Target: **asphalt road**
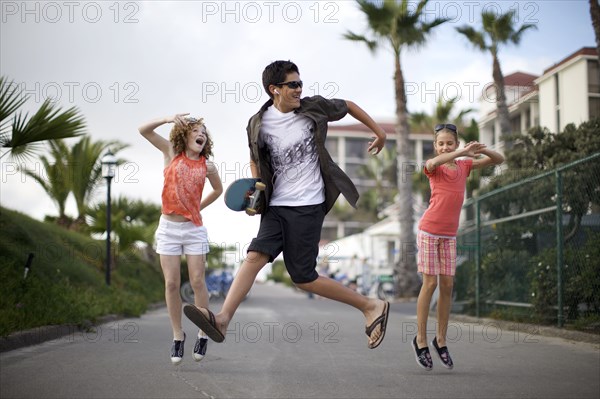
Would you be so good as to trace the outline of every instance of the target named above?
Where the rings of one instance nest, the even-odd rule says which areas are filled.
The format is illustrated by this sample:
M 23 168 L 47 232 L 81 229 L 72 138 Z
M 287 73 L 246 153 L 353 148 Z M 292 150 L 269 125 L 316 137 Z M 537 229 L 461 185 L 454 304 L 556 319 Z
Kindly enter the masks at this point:
M 281 286 L 256 285 L 250 296 L 240 307 L 222 344 L 210 342 L 206 358 L 197 364 L 191 357 L 195 327 L 185 319 L 184 328 L 188 335 L 184 362 L 179 366 L 172 366 L 169 359 L 170 331 L 166 309 L 155 310 L 138 319 L 120 320 L 97 326 L 89 332 L 76 332 L 49 342 L 0 354 L 0 397 L 55 398 L 479 398 L 600 398 L 600 349 L 598 345 L 541 336 L 527 329 L 503 329 L 493 322 L 482 324 L 452 321 L 448 333 L 449 346 L 455 362 L 454 370 L 445 370 L 434 356 L 435 365 L 431 373 L 417 367 L 410 343 L 416 331 L 415 303 L 397 303 L 392 305 L 386 338 L 379 348 L 369 351 L 361 314 L 348 306 L 324 299 L 308 299 L 306 295 Z M 432 339 L 435 323 L 432 318 L 430 325 Z M 221 302 L 211 304 L 213 310 L 220 308 Z

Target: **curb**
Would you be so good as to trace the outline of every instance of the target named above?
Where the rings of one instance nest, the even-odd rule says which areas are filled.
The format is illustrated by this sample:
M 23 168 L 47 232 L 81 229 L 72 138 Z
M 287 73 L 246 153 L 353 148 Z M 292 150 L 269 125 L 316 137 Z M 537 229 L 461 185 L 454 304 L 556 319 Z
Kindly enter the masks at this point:
M 21 331 L 14 332 L 5 337 L 0 337 L 0 353 L 59 339 L 69 336 L 73 336 L 75 333 L 89 331 L 95 327 L 109 322 L 126 318 L 122 316 L 113 314 L 109 314 L 98 318 L 94 324 L 90 321 L 86 321 L 81 324 L 70 324 L 43 326 Z M 167 306 L 163 303 L 150 304 L 145 313 Z
M 562 328 L 540 325 L 509 321 L 486 318 L 478 318 L 470 316 L 455 314 L 451 314 L 450 319 L 455 321 L 474 324 L 487 325 L 493 325 L 503 330 L 512 331 L 519 331 L 532 337 L 539 336 L 559 338 L 577 342 L 582 342 L 597 345 L 600 349 L 600 335 Z

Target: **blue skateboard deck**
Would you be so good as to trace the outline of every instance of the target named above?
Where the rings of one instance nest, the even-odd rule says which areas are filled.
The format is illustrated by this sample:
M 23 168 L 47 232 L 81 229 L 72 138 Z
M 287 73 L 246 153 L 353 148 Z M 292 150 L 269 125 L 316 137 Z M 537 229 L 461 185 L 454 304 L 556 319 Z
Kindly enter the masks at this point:
M 245 178 L 234 181 L 227 189 L 225 193 L 225 203 L 228 208 L 234 211 L 246 211 L 247 214 L 252 216 L 262 211 L 259 205 L 259 201 L 261 194 L 267 186 L 257 178 Z

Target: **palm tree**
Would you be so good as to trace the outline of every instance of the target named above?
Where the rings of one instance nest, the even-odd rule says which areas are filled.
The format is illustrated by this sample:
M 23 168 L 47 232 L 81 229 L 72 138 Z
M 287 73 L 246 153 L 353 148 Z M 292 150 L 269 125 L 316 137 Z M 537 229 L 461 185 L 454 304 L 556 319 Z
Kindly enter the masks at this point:
M 14 81 L 8 82 L 4 76 L 0 76 L 0 148 L 10 148 L 5 153 L 0 155 L 0 159 L 8 154 L 16 158 L 26 158 L 32 156 L 39 148 L 38 144 L 44 141 L 75 137 L 83 134 L 85 127 L 84 119 L 76 108 L 72 107 L 65 111 L 53 104 L 50 99 L 46 99 L 35 114 L 28 118 L 28 114 L 23 115 L 19 109 L 24 105 L 28 98 Z M 12 116 L 12 120 L 8 119 Z
M 38 182 L 58 207 L 59 214 L 56 222 L 62 226 L 69 227 L 71 220 L 65 213 L 65 207 L 67 199 L 71 191 L 70 177 L 71 171 L 68 164 L 69 150 L 63 140 L 49 140 L 51 158 L 41 155 L 40 160 L 45 173 L 24 168 L 23 172 Z
M 410 165 L 413 158 L 409 138 L 409 125 L 405 84 L 401 61 L 402 50 L 423 46 L 432 30 L 448 20 L 444 18 L 435 18 L 428 23 L 422 14 L 428 0 L 421 0 L 414 9 L 412 2 L 405 0 L 399 1 L 391 0 L 385 0 L 377 3 L 366 0 L 357 0 L 360 9 L 366 16 L 372 39 L 349 31 L 343 36 L 349 40 L 363 42 L 373 52 L 381 45 L 391 49 L 394 56 L 394 79 L 396 106 L 396 121 L 395 132 L 397 140 L 397 186 L 399 193 L 399 208 L 400 240 L 402 244 L 400 260 L 396 267 L 400 277 L 400 291 L 408 295 L 416 293 L 419 287 L 419 283 L 414 256 L 405 254 L 405 245 L 414 245 L 415 237 L 413 232 L 414 222 L 414 217 L 412 191 L 412 179 L 407 179 L 403 169 Z
M 114 200 L 111 209 L 111 230 L 114 235 L 110 238 L 118 243 L 118 250 L 122 252 L 132 248 L 137 241 L 145 241 L 144 230 L 144 226 L 135 213 L 138 208 L 135 202 L 125 197 L 120 196 Z M 86 213 L 91 217 L 91 222 L 88 228 L 91 233 L 102 234 L 106 232 L 106 215 L 107 207 L 105 201 L 87 208 Z
M 470 26 L 466 25 L 456 28 L 458 32 L 464 35 L 475 48 L 483 52 L 491 52 L 493 63 L 493 76 L 496 92 L 496 101 L 501 133 L 505 137 L 511 134 L 511 126 L 505 91 L 504 78 L 501 68 L 498 56 L 500 46 L 511 42 L 516 45 L 519 43 L 525 31 L 538 28 L 532 24 L 524 24 L 516 30 L 513 25 L 515 18 L 515 11 L 511 10 L 503 14 L 498 15 L 493 12 L 482 12 L 482 30 L 479 31 Z
M 102 181 L 102 177 L 101 173 L 102 169 L 100 159 L 106 149 L 110 147 L 111 152 L 114 154 L 129 146 L 117 141 L 92 141 L 90 137 L 86 136 L 73 146 L 70 152 L 69 161 L 71 168 L 73 169 L 72 190 L 76 203 L 78 214 L 77 218 L 75 222 L 78 228 L 85 224 L 85 214 L 91 199 L 96 190 Z M 123 162 L 123 160 L 119 160 L 118 164 Z

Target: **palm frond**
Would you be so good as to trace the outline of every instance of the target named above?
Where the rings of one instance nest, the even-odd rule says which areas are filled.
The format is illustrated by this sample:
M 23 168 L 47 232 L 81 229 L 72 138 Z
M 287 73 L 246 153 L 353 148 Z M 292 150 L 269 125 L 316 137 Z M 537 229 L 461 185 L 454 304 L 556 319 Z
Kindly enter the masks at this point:
M 13 125 L 12 137 L 8 146 L 13 147 L 21 146 L 36 142 L 42 141 L 76 137 L 84 134 L 85 124 L 84 120 L 75 106 L 63 112 L 61 108 L 53 105 L 50 99 L 47 98 L 36 113 L 28 120 L 20 114 L 15 116 L 15 122 Z
M 385 37 L 390 34 L 391 24 L 391 19 L 395 13 L 397 6 L 394 1 L 387 0 L 379 5 L 374 2 L 366 0 L 358 0 L 357 2 L 361 11 L 364 13 L 367 18 L 368 25 L 375 35 L 379 37 Z
M 3 125 L 8 118 L 26 102 L 27 98 L 13 81 L 7 82 L 6 76 L 0 76 L 0 124 Z
M 524 32 L 530 29 L 537 29 L 537 25 L 533 24 L 523 24 L 517 31 L 513 33 L 510 39 L 513 44 L 517 45 L 519 44 Z
M 464 35 L 475 48 L 481 51 L 486 51 L 490 48 L 486 43 L 485 38 L 483 33 L 476 30 L 472 27 L 466 25 L 461 27 L 455 28 L 458 32 Z
M 353 41 L 362 42 L 366 44 L 369 50 L 373 53 L 377 50 L 378 46 L 378 42 L 376 41 L 367 39 L 365 36 L 356 34 L 352 32 L 349 31 L 343 35 L 344 38 L 348 40 Z

